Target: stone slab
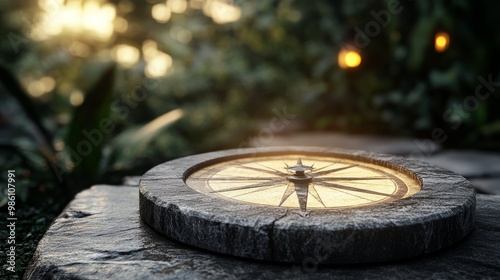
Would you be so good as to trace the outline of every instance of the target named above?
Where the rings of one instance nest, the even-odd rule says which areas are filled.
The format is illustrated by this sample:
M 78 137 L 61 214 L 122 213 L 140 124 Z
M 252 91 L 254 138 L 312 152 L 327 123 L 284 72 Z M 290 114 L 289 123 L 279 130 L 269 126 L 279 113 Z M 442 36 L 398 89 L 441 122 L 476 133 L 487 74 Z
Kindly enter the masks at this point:
M 191 156 L 167 162 L 157 166 L 146 173 L 140 181 L 140 213 L 143 220 L 161 233 L 178 241 L 215 252 L 261 260 L 299 263 L 321 250 L 320 263 L 368 263 L 407 258 L 431 252 L 448 246 L 461 239 L 469 233 L 473 226 L 475 203 L 474 192 L 469 182 L 462 177 L 437 167 L 422 162 L 384 154 L 317 147 L 269 147 L 234 150 L 228 150 Z M 381 165 L 417 176 L 422 183 L 422 189 L 412 196 L 404 199 L 362 207 L 322 208 L 304 214 L 300 208 L 269 207 L 210 196 L 193 190 L 184 183 L 184 175 L 191 170 L 225 159 L 232 158 L 295 153 L 337 157 Z
M 450 170 L 467 178 L 473 178 L 489 176 L 493 177 L 500 176 L 500 154 L 498 153 L 479 151 L 472 151 L 448 150 L 441 153 L 420 159 L 434 165 Z
M 426 155 L 432 154 L 441 150 L 441 146 L 428 140 L 422 140 L 411 138 L 399 138 L 368 135 L 352 135 L 337 133 L 303 132 L 305 133 L 296 133 L 285 135 L 275 135 L 271 138 L 267 137 L 263 139 L 256 137 L 250 141 L 250 145 L 254 147 L 279 146 L 318 146 L 345 149 L 361 150 L 405 156 L 415 154 L 420 155 L 424 149 Z
M 93 187 L 80 193 L 54 222 L 39 244 L 30 266 L 25 275 L 25 279 L 220 279 L 387 279 L 500 279 L 500 269 L 500 196 L 486 195 L 478 195 L 475 229 L 467 238 L 454 246 L 436 253 L 408 260 L 371 265 L 329 266 L 316 266 L 314 257 L 299 265 L 278 264 L 250 260 L 211 253 L 190 247 L 165 238 L 144 224 L 138 216 L 138 188 L 129 186 L 100 186 Z

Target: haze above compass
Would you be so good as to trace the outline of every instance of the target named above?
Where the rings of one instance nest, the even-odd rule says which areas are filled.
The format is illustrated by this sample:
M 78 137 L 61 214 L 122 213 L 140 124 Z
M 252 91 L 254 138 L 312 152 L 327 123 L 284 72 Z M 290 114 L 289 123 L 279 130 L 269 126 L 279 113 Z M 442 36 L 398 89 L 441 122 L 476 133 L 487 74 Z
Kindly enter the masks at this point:
M 419 182 L 408 174 L 383 166 L 361 161 L 327 156 L 315 156 L 295 154 L 288 155 L 253 157 L 229 160 L 202 168 L 189 175 L 185 182 L 188 186 L 204 194 L 243 202 L 275 207 L 297 208 L 303 211 L 315 209 L 355 207 L 387 202 L 405 198 L 417 193 L 421 187 Z

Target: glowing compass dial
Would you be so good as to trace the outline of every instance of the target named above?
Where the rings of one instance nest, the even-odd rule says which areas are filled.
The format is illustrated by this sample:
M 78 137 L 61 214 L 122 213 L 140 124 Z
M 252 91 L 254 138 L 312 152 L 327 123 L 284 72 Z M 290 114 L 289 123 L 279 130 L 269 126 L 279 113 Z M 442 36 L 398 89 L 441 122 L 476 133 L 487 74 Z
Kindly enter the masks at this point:
M 274 207 L 297 208 L 303 211 L 315 209 L 357 207 L 387 202 L 402 199 L 413 195 L 421 189 L 421 183 L 408 172 L 392 169 L 390 167 L 356 160 L 330 156 L 319 156 L 295 154 L 252 157 L 228 160 L 201 168 L 188 176 L 185 183 L 193 189 L 207 195 L 216 196 L 241 202 L 250 203 Z

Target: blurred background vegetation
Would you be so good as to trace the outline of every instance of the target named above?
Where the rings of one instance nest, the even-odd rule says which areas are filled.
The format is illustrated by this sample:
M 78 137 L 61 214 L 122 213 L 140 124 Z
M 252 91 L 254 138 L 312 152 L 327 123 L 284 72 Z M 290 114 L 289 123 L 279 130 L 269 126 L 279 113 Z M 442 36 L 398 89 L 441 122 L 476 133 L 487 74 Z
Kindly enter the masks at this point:
M 429 1 L 317 1 L 155 0 L 43 0 L 31 1 L 1 1 L 0 8 L 1 102 L 0 125 L 1 166 L 18 172 L 17 197 L 24 202 L 64 203 L 81 189 L 97 182 L 119 182 L 124 175 L 139 175 L 154 165 L 173 158 L 212 150 L 241 147 L 274 114 L 273 110 L 286 111 L 297 116 L 286 130 L 330 131 L 430 138 L 434 128 L 442 128 L 449 138 L 442 145 L 449 147 L 500 149 L 500 99 L 492 86 L 492 94 L 482 101 L 475 97 L 480 75 L 486 80 L 499 81 L 500 18 L 496 14 L 499 3 L 492 1 L 443 0 Z M 483 98 L 488 87 L 482 86 Z

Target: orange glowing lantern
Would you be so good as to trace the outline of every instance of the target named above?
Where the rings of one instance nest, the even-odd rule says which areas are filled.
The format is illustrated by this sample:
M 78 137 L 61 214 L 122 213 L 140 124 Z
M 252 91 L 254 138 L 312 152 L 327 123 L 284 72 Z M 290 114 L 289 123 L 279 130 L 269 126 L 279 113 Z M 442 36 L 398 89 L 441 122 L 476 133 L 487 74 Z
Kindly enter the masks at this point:
M 450 37 L 448 33 L 444 32 L 440 32 L 435 35 L 434 46 L 435 44 L 435 50 L 438 52 L 443 52 L 447 50 L 449 46 L 450 41 Z
M 339 52 L 338 57 L 338 63 L 339 67 L 343 69 L 350 68 L 355 68 L 359 66 L 361 64 L 362 60 L 360 53 L 356 51 L 352 50 L 343 49 Z

